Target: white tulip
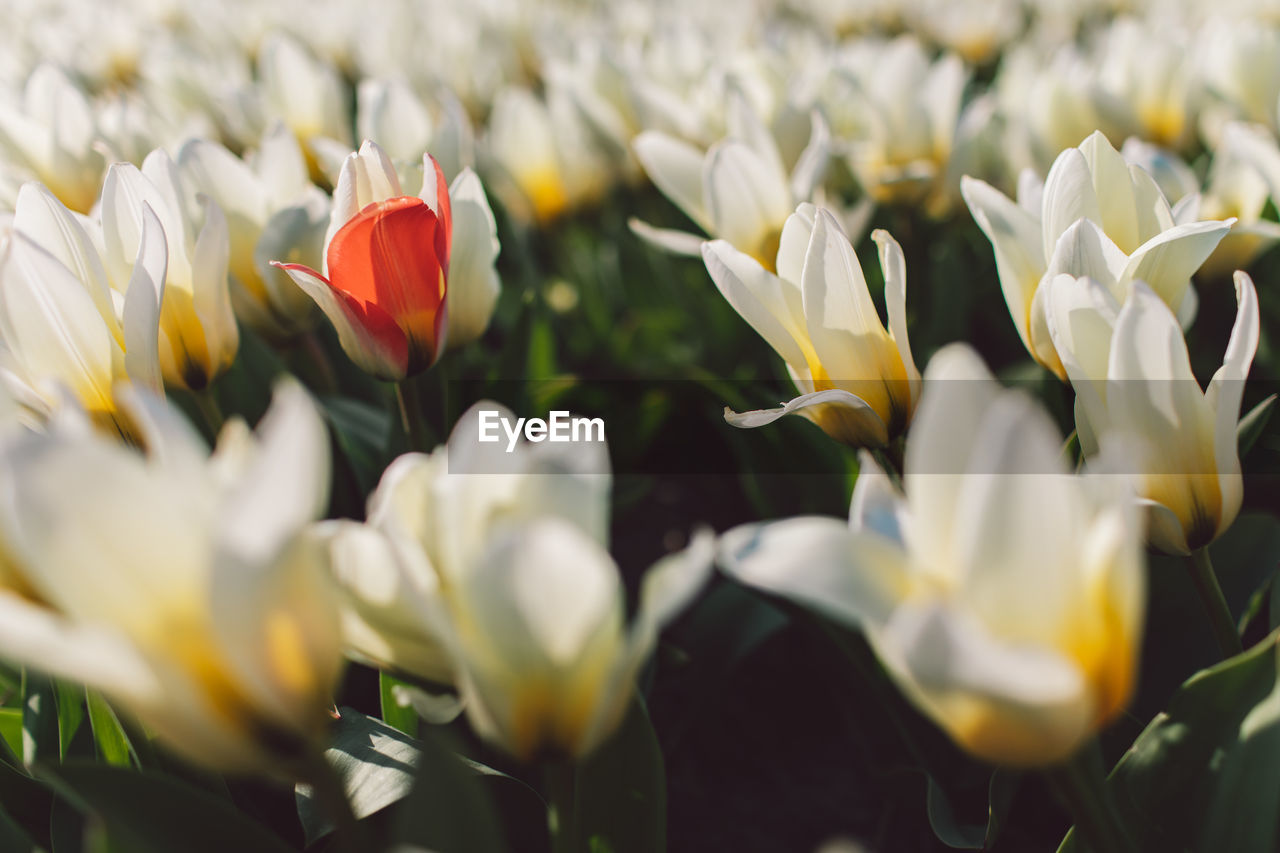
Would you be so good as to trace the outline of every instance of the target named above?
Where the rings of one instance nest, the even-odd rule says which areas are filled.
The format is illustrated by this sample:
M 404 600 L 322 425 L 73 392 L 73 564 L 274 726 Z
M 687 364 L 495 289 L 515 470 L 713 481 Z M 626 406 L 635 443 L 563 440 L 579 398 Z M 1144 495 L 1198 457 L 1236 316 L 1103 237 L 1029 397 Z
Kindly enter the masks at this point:
M 86 95 L 56 66 L 41 63 L 31 74 L 27 81 L 20 107 L 0 101 L 0 144 L 10 162 L 5 164 L 6 169 L 19 169 L 22 181 L 35 177 L 51 190 L 64 205 L 80 213 L 88 213 L 98 195 L 105 163 L 101 153 L 95 147 L 98 137 L 92 108 Z
M 230 294 L 236 317 L 271 339 L 286 339 L 308 329 L 314 322 L 316 313 L 313 301 L 281 270 L 269 266 L 270 259 L 281 258 L 288 262 L 318 265 L 322 256 L 322 241 L 329 214 L 328 198 L 309 181 L 306 160 L 293 134 L 279 122 L 264 135 L 256 157 L 248 163 L 215 142 L 195 138 L 183 144 L 176 157 L 180 174 L 195 190 L 211 198 L 226 215 L 229 234 Z
M 878 246 L 884 274 L 888 329 L 881 323 L 853 247 L 830 212 L 804 203 L 785 222 L 777 255 L 776 275 L 724 240 L 705 242 L 702 255 L 712 278 L 731 306 L 782 356 L 800 394 L 781 408 L 725 415 L 729 423 L 742 427 L 762 426 L 788 414 L 799 414 L 813 421 L 833 438 L 855 446 L 884 446 L 905 430 L 914 410 L 920 378 L 910 351 L 905 318 L 905 263 L 900 246 L 882 229 L 872 235 Z
M 1125 706 L 1134 683 L 1143 616 L 1144 588 L 1139 532 L 1131 498 L 1114 476 L 1085 478 L 1069 475 L 1060 456 L 1061 439 L 1045 412 L 1020 393 L 1000 388 L 970 348 L 957 344 L 936 353 L 925 373 L 923 399 L 906 447 L 903 497 L 865 452 L 847 524 L 832 518 L 804 517 L 737 528 L 722 537 L 721 564 L 738 580 L 790 599 L 863 631 L 903 693 L 963 747 L 981 759 L 1002 765 L 1029 766 L 1061 762 Z
M 327 708 L 341 668 L 336 605 L 315 544 L 301 534 L 327 503 L 328 442 L 320 415 L 299 385 L 279 385 L 272 406 L 255 436 L 240 422 L 230 422 L 212 459 L 180 415 L 157 402 L 136 401 L 134 419 L 142 425 L 149 456 L 60 422 L 47 434 L 32 434 L 6 444 L 0 456 L 6 486 L 0 504 L 4 535 L 41 603 L 0 592 L 0 656 L 97 689 L 188 758 L 219 770 L 288 773 L 307 750 L 319 750 L 327 731 Z
M 166 239 L 160 220 L 145 202 L 137 212 L 141 227 L 128 279 L 113 283 L 106 273 L 97 225 L 70 211 L 46 187 L 30 182 L 19 190 L 12 231 L 0 258 L 0 340 L 8 354 L 9 380 L 21 384 L 25 404 L 45 417 L 59 407 L 63 393 L 69 392 L 99 425 L 126 436 L 133 432 L 126 414 L 119 407 L 116 393 L 121 383 L 131 381 L 155 393 L 163 393 L 158 345 L 162 301 L 166 277 Z
M 633 140 L 633 151 L 657 188 L 711 237 L 720 239 L 772 271 L 785 222 L 799 203 L 811 201 L 827 164 L 831 140 L 825 122 L 816 111 L 803 119 L 810 124 L 809 143 L 788 176 L 776 140 L 744 95 L 734 92 L 729 104 L 729 135 L 705 152 L 678 138 L 659 131 L 644 131 Z M 633 219 L 630 226 L 639 236 L 670 252 L 694 255 L 701 253 L 702 239 L 684 232 L 656 228 Z
M 1196 296 L 1189 280 L 1226 234 L 1235 220 L 1183 221 L 1162 194 L 1149 173 L 1126 163 L 1101 133 L 1094 133 L 1077 147 L 1061 152 L 1043 185 L 1032 173 L 1023 172 L 1016 203 L 983 181 L 965 177 L 961 191 L 975 220 L 992 243 L 1004 298 L 1025 347 L 1035 360 L 1063 379 L 1067 378 L 1046 326 L 1043 308 L 1045 284 L 1059 274 L 1088 275 L 1105 282 L 1119 301 L 1124 299 L 1134 280 L 1144 280 L 1188 326 L 1195 313 Z
M 1209 543 L 1228 529 L 1239 511 L 1244 491 L 1237 448 L 1237 427 L 1245 380 L 1258 345 L 1260 323 L 1254 284 L 1244 272 L 1235 273 L 1238 312 L 1223 364 L 1203 393 L 1192 372 L 1185 343 L 1176 318 L 1159 297 L 1142 282 L 1136 282 L 1122 304 L 1107 287 L 1092 279 L 1060 276 L 1048 284 L 1047 312 L 1049 329 L 1077 395 L 1076 420 L 1082 451 L 1091 457 L 1108 432 L 1123 435 L 1132 449 L 1139 494 L 1149 515 L 1149 538 L 1159 549 L 1184 555 Z
M 100 206 L 106 273 L 113 282 L 129 281 L 140 245 L 144 206 L 149 206 L 162 225 L 168 252 L 164 297 L 161 310 L 159 338 L 160 362 L 165 383 L 171 386 L 200 392 L 230 367 L 239 348 L 239 333 L 231 303 L 228 276 L 230 246 L 227 220 L 220 207 L 206 197 L 197 198 L 179 174 L 177 166 L 161 148 L 148 155 L 141 170 L 127 163 L 114 163 L 108 170 Z
M 664 559 L 646 574 L 639 610 L 627 629 L 620 573 L 606 549 L 610 481 L 608 455 L 604 443 L 520 443 L 508 454 L 503 443 L 478 442 L 482 411 L 514 420 L 510 410 L 482 401 L 461 417 L 447 445 L 430 455 L 410 454 L 393 463 L 370 499 L 368 528 L 338 532 L 334 568 L 347 602 L 346 641 L 356 656 L 431 680 L 454 679 L 466 703 L 467 714 L 479 733 L 524 760 L 546 753 L 582 757 L 608 736 L 622 719 L 639 669 L 652 650 L 658 631 L 694 596 L 709 571 L 712 547 L 708 537 L 698 537 L 687 551 Z

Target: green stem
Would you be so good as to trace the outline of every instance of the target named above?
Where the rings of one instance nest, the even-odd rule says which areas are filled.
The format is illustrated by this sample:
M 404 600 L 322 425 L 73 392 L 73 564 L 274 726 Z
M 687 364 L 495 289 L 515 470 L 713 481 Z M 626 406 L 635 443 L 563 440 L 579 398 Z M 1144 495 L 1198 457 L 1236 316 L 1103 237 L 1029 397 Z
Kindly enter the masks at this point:
M 332 849 L 337 853 L 357 853 L 369 849 L 342 782 L 334 768 L 317 752 L 309 755 L 305 761 L 302 770 L 303 781 L 310 785 L 314 797 L 321 810 L 334 825 L 334 844 Z
M 221 431 L 225 422 L 225 418 L 217 401 L 210 388 L 207 387 L 193 394 L 195 401 L 215 440 Z
M 1191 577 L 1200 598 L 1208 614 L 1215 638 L 1225 659 L 1243 652 L 1242 644 L 1229 608 L 1225 600 L 1209 556 L 1207 546 L 1194 550 L 1190 556 Z
M 431 448 L 431 433 L 423 413 L 422 400 L 412 376 L 396 383 L 396 394 L 402 425 L 412 450 L 427 453 Z
M 1091 741 L 1064 763 L 1044 771 L 1045 779 L 1071 814 L 1077 831 L 1081 834 L 1093 853 L 1132 853 L 1137 849 L 1117 815 L 1107 789 L 1100 753 L 1096 741 Z
M 546 767 L 546 797 L 548 804 L 548 826 L 552 843 L 552 853 L 580 853 L 581 846 L 579 838 L 576 765 L 570 760 L 551 762 Z

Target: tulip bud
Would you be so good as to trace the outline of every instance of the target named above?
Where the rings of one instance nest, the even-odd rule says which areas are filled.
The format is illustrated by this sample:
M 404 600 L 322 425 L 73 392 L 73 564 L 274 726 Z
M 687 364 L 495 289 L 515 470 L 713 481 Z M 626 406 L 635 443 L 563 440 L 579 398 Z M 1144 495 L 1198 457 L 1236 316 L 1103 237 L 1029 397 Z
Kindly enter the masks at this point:
M 475 174 L 465 169 L 448 189 L 441 168 L 429 154 L 424 156 L 422 189 L 419 196 L 404 195 L 392 163 L 375 144 L 366 141 L 344 164 L 335 192 L 326 257 L 327 276 L 301 264 L 272 264 L 287 271 L 333 322 L 345 352 L 363 369 L 379 378 L 397 381 L 429 368 L 441 354 L 448 329 L 446 300 L 450 290 L 456 290 L 463 315 L 458 328 L 463 335 L 477 336 L 487 323 L 497 294 L 498 282 L 492 266 L 497 253 L 496 226 Z M 454 203 L 458 206 L 460 229 L 454 230 Z M 451 258 L 460 259 L 451 276 Z

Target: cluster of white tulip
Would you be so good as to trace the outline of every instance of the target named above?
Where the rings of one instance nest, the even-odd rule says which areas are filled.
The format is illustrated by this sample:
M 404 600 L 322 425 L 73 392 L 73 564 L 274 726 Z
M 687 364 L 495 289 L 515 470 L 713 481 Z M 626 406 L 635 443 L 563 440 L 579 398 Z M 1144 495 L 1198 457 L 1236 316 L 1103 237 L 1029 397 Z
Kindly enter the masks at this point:
M 1159 3 L 1115 17 L 1110 2 L 760 0 L 750 12 L 726 2 L 386 2 L 376 13 L 341 0 L 211 4 L 172 0 L 95 11 L 73 1 L 24 5 L 0 40 L 0 658 L 93 686 L 191 759 L 222 769 L 285 772 L 321 748 L 344 657 L 459 692 L 474 730 L 521 760 L 587 756 L 618 727 L 660 630 L 697 595 L 716 559 L 730 577 L 860 629 L 905 695 L 968 751 L 1001 766 L 1062 763 L 1124 708 L 1134 688 L 1145 615 L 1144 542 L 1171 554 L 1196 554 L 1231 527 L 1243 503 L 1236 425 L 1260 335 L 1259 298 L 1247 270 L 1280 236 L 1267 205 L 1280 203 L 1280 25 L 1245 3 Z M 631 231 L 661 251 L 701 258 L 718 292 L 783 361 L 798 393 L 778 408 L 724 414 L 733 427 L 762 427 L 795 413 L 860 453 L 849 521 L 807 516 L 701 535 L 651 568 L 629 625 L 620 571 L 608 550 L 611 463 L 603 444 L 477 445 L 481 403 L 460 417 L 446 446 L 397 458 L 368 498 L 366 521 L 325 519 L 331 454 L 322 416 L 299 382 L 284 379 L 256 432 L 233 417 L 210 452 L 164 393 L 203 396 L 234 365 L 244 330 L 284 348 L 328 321 L 349 359 L 374 378 L 402 382 L 484 335 L 500 293 L 498 227 L 486 185 L 521 235 L 553 224 L 647 178 L 701 233 L 631 219 Z M 999 281 L 972 282 L 961 269 L 947 287 L 999 288 L 1029 357 L 1072 389 L 1081 466 L 1065 461 L 1057 428 L 1030 397 L 1001 387 L 972 348 L 949 344 L 918 367 L 908 339 L 907 254 L 887 229 L 871 231 L 884 292 L 883 320 L 857 252 L 876 209 L 907 223 L 973 222 L 990 241 Z M 1204 389 L 1193 374 L 1184 333 L 1231 277 L 1238 311 L 1222 365 Z

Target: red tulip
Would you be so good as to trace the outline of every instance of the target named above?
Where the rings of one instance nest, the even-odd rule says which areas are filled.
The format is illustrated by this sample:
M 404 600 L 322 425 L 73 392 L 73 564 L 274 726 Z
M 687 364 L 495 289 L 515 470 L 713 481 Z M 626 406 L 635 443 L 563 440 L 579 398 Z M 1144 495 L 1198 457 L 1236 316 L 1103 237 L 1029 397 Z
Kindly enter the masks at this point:
M 435 175 L 427 174 L 424 198 L 400 195 L 365 205 L 335 233 L 326 251 L 328 278 L 302 264 L 273 264 L 283 269 L 319 304 L 336 328 L 344 350 L 359 366 L 377 377 L 397 381 L 430 367 L 443 350 L 446 327 L 446 301 L 449 259 L 452 236 L 452 217 L 447 185 L 440 167 L 431 159 Z

